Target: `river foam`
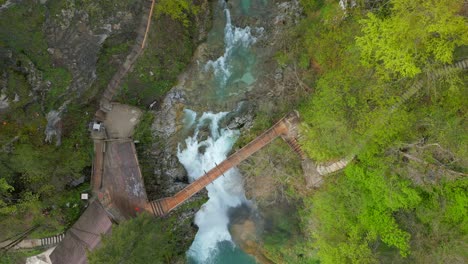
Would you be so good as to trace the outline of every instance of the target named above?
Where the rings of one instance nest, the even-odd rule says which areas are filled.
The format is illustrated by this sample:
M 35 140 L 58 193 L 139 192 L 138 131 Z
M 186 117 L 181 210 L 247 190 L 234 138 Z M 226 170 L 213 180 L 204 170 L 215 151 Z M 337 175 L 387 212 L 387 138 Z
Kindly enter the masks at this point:
M 194 240 L 188 252 L 188 257 L 196 263 L 209 263 L 216 258 L 219 243 L 224 242 L 229 242 L 233 244 L 228 228 L 229 220 L 228 212 L 230 208 L 236 207 L 247 202 L 244 192 L 241 175 L 235 167 L 216 180 L 211 184 L 207 186 L 209 200 L 205 203 L 197 213 L 195 217 L 195 223 L 199 228 Z M 195 127 L 194 135 L 185 140 L 186 149 L 181 149 L 180 144 L 178 151 L 178 158 L 188 172 L 189 180 L 193 181 L 204 175 L 205 171 L 208 171 L 224 160 L 227 156 L 239 134 L 238 130 L 232 130 L 219 128 L 219 121 L 227 114 L 226 112 L 216 113 L 206 112 L 194 123 Z M 205 139 L 199 139 L 200 130 L 209 130 L 209 136 Z M 186 110 L 185 114 L 191 117 L 195 116 L 192 111 Z
M 231 59 L 235 49 L 239 47 L 246 48 L 257 41 L 257 38 L 252 35 L 250 27 L 241 28 L 233 26 L 231 20 L 231 16 L 230 11 L 227 6 L 227 3 L 221 0 L 221 5 L 222 5 L 224 14 L 226 18 L 226 22 L 224 30 L 224 41 L 225 45 L 224 54 L 215 60 L 209 60 L 205 66 L 205 70 L 213 69 L 215 77 L 219 80 L 221 86 L 225 86 L 228 80 L 232 74 L 232 67 L 229 63 Z
M 252 263 L 247 261 L 250 257 L 237 248 L 232 240 L 228 227 L 230 219 L 228 213 L 231 209 L 239 206 L 244 203 L 249 204 L 244 192 L 242 178 L 237 168 L 233 168 L 206 187 L 209 199 L 196 214 L 195 223 L 199 228 L 194 240 L 187 254 L 190 262 L 199 263 L 226 263 L 226 258 L 245 263 Z M 229 113 L 225 112 L 216 113 L 205 112 L 198 119 L 196 112 L 185 109 L 184 128 L 187 131 L 194 128 L 194 134 L 186 139 L 184 149 L 179 145 L 177 157 L 186 170 L 190 181 L 195 180 L 227 158 L 228 154 L 239 135 L 239 131 L 219 127 L 219 122 Z M 213 69 L 215 79 L 218 80 L 216 90 L 224 90 L 233 72 L 249 70 L 231 64 L 238 55 L 240 50 L 246 49 L 258 40 L 251 34 L 251 27 L 239 28 L 232 25 L 230 12 L 225 1 L 219 0 L 226 19 L 224 30 L 224 54 L 215 60 L 206 62 L 205 70 Z M 253 83 L 253 76 L 246 79 L 246 83 Z M 257 33 L 261 35 L 261 30 L 257 29 Z M 231 251 L 228 245 L 233 246 Z M 226 254 L 231 254 L 228 258 Z

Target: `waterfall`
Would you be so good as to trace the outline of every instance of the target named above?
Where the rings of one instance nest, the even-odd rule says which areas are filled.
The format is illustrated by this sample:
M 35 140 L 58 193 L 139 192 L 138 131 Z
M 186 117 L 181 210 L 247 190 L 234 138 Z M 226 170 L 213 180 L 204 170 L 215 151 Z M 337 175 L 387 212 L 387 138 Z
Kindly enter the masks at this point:
M 229 221 L 228 212 L 230 208 L 236 207 L 247 201 L 244 193 L 241 176 L 237 169 L 233 168 L 216 180 L 211 184 L 207 186 L 209 200 L 205 203 L 197 213 L 195 217 L 195 223 L 199 228 L 194 240 L 188 252 L 188 257 L 198 263 L 210 263 L 216 255 L 218 244 L 225 241 L 233 243 L 228 228 Z M 179 147 L 177 156 L 187 171 L 190 182 L 195 180 L 224 160 L 231 149 L 239 134 L 237 130 L 219 129 L 219 121 L 227 114 L 226 112 L 216 113 L 207 112 L 202 115 L 196 123 L 194 135 L 185 140 L 186 147 L 183 151 Z M 199 140 L 198 137 L 201 129 L 209 129 L 209 136 L 204 140 Z M 186 115 L 193 117 L 193 111 L 185 111 Z
M 226 19 L 226 22 L 224 30 L 224 41 L 225 45 L 224 54 L 220 57 L 214 61 L 210 60 L 205 66 L 205 70 L 213 69 L 215 78 L 219 81 L 221 86 L 224 87 L 227 83 L 232 74 L 232 67 L 229 62 L 233 54 L 234 49 L 237 47 L 241 47 L 246 48 L 258 40 L 251 34 L 251 28 L 248 26 L 244 28 L 239 28 L 232 25 L 231 20 L 231 15 L 229 10 L 225 1 L 221 0 L 221 1 Z

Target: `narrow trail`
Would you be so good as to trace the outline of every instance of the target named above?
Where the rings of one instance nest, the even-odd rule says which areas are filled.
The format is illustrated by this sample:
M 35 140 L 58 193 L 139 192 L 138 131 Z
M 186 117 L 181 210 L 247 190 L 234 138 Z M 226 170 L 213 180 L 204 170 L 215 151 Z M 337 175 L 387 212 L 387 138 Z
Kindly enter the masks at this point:
M 62 241 L 65 236 L 65 233 L 59 233 L 59 234 L 47 237 L 35 239 L 24 239 L 15 244 L 10 247 L 12 249 L 30 249 L 38 247 L 50 247 L 56 245 Z M 3 242 L 0 246 L 0 248 L 3 244 Z
M 32 232 L 40 226 L 36 226 L 27 230 L 23 233 L 17 235 L 16 238 L 11 238 L 7 240 L 0 242 L 0 250 L 3 251 L 22 249 L 30 249 L 40 247 L 50 247 L 56 245 L 62 241 L 65 236 L 65 233 L 59 233 L 59 234 L 47 237 L 34 239 L 30 239 L 26 238 Z
M 143 14 L 140 25 L 137 31 L 137 37 L 134 45 L 131 51 L 127 56 L 125 62 L 121 65 L 119 69 L 114 75 L 102 95 L 100 102 L 100 109 L 96 112 L 95 116 L 97 120 L 102 121 L 105 119 L 105 114 L 113 108 L 111 103 L 115 95 L 118 93 L 122 79 L 123 79 L 134 65 L 139 56 L 142 54 L 146 44 L 151 24 L 151 20 L 153 13 L 155 2 L 155 0 L 151 0 L 151 5 L 144 8 L 143 10 Z

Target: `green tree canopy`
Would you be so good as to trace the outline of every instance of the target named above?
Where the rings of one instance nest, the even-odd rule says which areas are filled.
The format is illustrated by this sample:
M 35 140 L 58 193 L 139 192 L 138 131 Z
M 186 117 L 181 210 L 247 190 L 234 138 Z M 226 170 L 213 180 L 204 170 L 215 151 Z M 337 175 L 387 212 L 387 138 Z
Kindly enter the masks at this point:
M 180 21 L 185 25 L 183 26 L 188 26 L 189 22 L 189 14 L 195 14 L 198 12 L 198 8 L 193 4 L 192 0 L 161 0 L 156 2 L 155 7 L 155 12 L 156 16 L 160 16 L 161 14 L 165 14 L 171 17 L 172 19 Z
M 182 234 L 174 232 L 173 219 L 156 219 L 146 214 L 142 214 L 113 228 L 111 236 L 104 237 L 103 246 L 91 253 L 88 257 L 90 264 L 109 263 L 129 263 L 133 264 L 160 263 L 170 263 L 177 256 L 184 255 L 186 248 L 180 246 L 180 241 Z
M 466 18 L 458 14 L 463 4 L 464 0 L 415 0 L 411 1 L 405 0 L 391 0 L 391 14 L 383 18 L 374 13 L 368 13 L 367 18 L 361 20 L 363 36 L 357 38 L 357 44 L 362 53 L 362 60 L 365 65 L 377 68 L 381 73 L 386 72 L 400 74 L 404 77 L 412 77 L 421 72 L 421 68 L 433 60 L 440 63 L 450 63 L 453 59 L 453 52 L 456 47 L 468 44 L 468 27 Z

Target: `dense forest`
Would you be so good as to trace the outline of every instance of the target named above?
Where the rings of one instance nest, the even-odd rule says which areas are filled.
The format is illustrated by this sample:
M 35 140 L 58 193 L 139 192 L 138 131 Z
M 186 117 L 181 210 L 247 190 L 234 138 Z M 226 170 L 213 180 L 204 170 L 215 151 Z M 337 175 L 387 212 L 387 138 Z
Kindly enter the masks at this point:
M 459 69 L 451 69 L 436 77 L 436 73 L 444 66 L 466 58 L 468 40 L 466 4 L 462 1 L 419 1 L 392 0 L 388 1 L 345 1 L 345 13 L 335 1 L 302 1 L 306 17 L 296 33 L 300 43 L 289 51 L 292 63 L 298 62 L 314 90 L 310 97 L 301 104 L 300 109 L 304 121 L 302 131 L 306 138 L 301 141 L 309 156 L 317 160 L 327 160 L 353 154 L 355 161 L 342 172 L 327 179 L 321 188 L 303 200 L 304 206 L 301 216 L 305 233 L 316 256 L 322 263 L 443 263 L 462 263 L 466 261 L 468 211 L 467 150 L 467 74 Z
M 298 109 L 302 119 L 300 143 L 310 159 L 319 162 L 327 162 L 346 157 L 354 157 L 346 169 L 326 177 L 319 189 L 306 190 L 296 183 L 283 181 L 288 197 L 297 204 L 293 223 L 281 223 L 294 234 L 294 238 L 277 236 L 264 240 L 264 254 L 276 263 L 462 263 L 468 262 L 468 133 L 467 129 L 468 75 L 453 64 L 468 58 L 468 4 L 462 0 L 300 0 L 302 11 L 301 21 L 289 33 L 283 49 L 275 56 L 278 66 L 295 68 L 305 90 L 291 103 L 285 102 L 281 109 Z M 96 105 L 94 95 L 103 88 L 114 72 L 107 66 L 126 53 L 132 41 L 129 37 L 119 36 L 106 40 L 97 65 L 98 79 L 84 101 L 70 103 L 64 117 L 62 141 L 60 147 L 44 142 L 45 116 L 68 95 L 64 89 L 71 82 L 71 75 L 65 67 L 56 67 L 48 53 L 46 39 L 40 28 L 48 12 L 58 12 L 60 1 L 52 1 L 32 12 L 32 7 L 37 7 L 34 1 L 25 1 L 25 5 L 17 5 L 0 14 L 0 74 L 8 74 L 9 97 L 20 96 L 8 113 L 0 112 L 0 227 L 3 239 L 34 225 L 43 226 L 32 235 L 38 237 L 63 231 L 78 218 L 84 204 L 77 197 L 78 193 L 89 188 L 86 184 L 74 190 L 65 189 L 67 183 L 89 173 L 92 154 L 92 144 L 87 135 L 86 126 L 90 118 L 84 112 L 92 113 Z M 195 45 L 191 36 L 192 20 L 199 8 L 190 1 L 162 1 L 157 10 L 155 20 L 164 24 L 161 15 L 173 23 L 177 21 L 185 46 L 172 54 L 170 45 L 149 51 L 138 63 L 135 71 L 125 81 L 120 100 L 136 105 L 147 103 L 148 97 L 159 98 L 174 84 L 178 73 L 187 65 Z M 143 215 L 114 228 L 113 235 L 104 239 L 104 246 L 90 255 L 90 263 L 106 263 L 110 257 L 118 259 L 125 255 L 131 263 L 148 263 L 149 259 L 168 264 L 184 255 L 187 241 L 179 240 L 186 230 L 171 233 L 177 217 L 173 216 L 166 221 L 150 221 L 148 216 Z M 33 90 L 34 100 L 27 96 L 32 81 L 25 78 L 38 68 L 48 88 Z M 265 113 L 259 112 L 251 135 L 243 135 L 237 144 L 245 142 L 272 122 Z M 141 77 L 147 64 L 158 63 L 162 70 L 153 77 Z M 270 149 L 275 159 L 285 159 L 287 147 L 280 145 Z M 136 236 L 143 237 L 130 251 L 127 246 Z M 176 61 L 169 66 L 158 60 L 158 56 Z M 158 246 L 162 250 L 149 253 L 144 248 Z M 3 257 L 0 263 L 8 263 L 17 256 Z M 141 90 L 133 91 L 127 88 L 136 82 Z M 82 1 L 85 8 L 97 8 L 88 1 Z M 122 0 L 122 4 L 132 8 L 132 3 Z M 161 89 L 151 90 L 155 82 Z M 171 38 L 169 33 L 157 37 Z M 143 135 L 150 138 L 146 127 Z M 17 33 L 25 31 L 32 33 L 27 35 Z M 108 1 L 102 1 L 102 10 Z

